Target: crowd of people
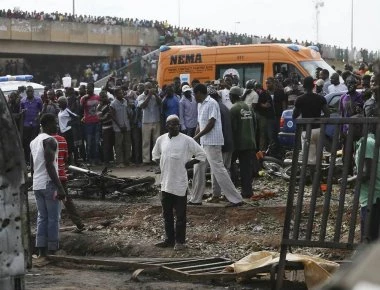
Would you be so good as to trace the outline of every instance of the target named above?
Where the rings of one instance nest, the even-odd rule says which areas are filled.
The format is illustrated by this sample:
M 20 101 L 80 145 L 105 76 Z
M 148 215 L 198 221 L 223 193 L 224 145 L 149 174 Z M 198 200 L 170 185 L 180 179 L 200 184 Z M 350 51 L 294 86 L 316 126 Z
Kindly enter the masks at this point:
M 22 88 L 8 96 L 9 106 L 20 130 L 26 161 L 33 173 L 33 184 L 39 213 L 36 242 L 41 257 L 58 249 L 59 199 L 64 199 L 79 233 L 85 227 L 67 196 L 65 163 L 78 165 L 85 164 L 89 167 L 98 165 L 120 168 L 143 165 L 153 166 L 158 163 L 161 176 L 161 201 L 163 210 L 166 238 L 155 246 L 162 247 L 173 247 L 177 250 L 184 250 L 186 239 L 186 206 L 202 205 L 206 187 L 206 169 L 210 167 L 212 182 L 212 194 L 205 202 L 212 203 L 227 201 L 226 207 L 236 207 L 244 204 L 244 199 L 258 199 L 252 188 L 258 172 L 257 151 L 266 150 L 273 144 L 278 145 L 278 135 L 282 112 L 294 104 L 293 117 L 312 118 L 321 117 L 321 110 L 329 118 L 329 112 L 324 95 L 331 93 L 342 93 L 339 105 L 339 112 L 342 117 L 362 116 L 367 117 L 377 116 L 379 95 L 372 65 L 363 61 L 357 70 L 347 64 L 343 71 L 331 74 L 325 69 L 317 69 L 317 74 L 301 80 L 295 72 L 285 76 L 281 72 L 265 80 L 265 88 L 255 80 L 248 80 L 243 90 L 233 76 L 227 75 L 222 79 L 201 83 L 194 78 L 191 83 L 182 83 L 179 77 L 174 78 L 172 83 L 161 88 L 151 79 L 141 82 L 124 75 L 115 74 L 102 89 L 99 95 L 95 94 L 93 82 L 126 65 L 150 50 L 144 48 L 140 54 L 129 49 L 125 57 L 87 65 L 82 80 L 88 83 L 80 86 L 77 93 L 72 86 L 59 91 L 47 86 L 42 96 L 36 96 L 32 87 Z M 75 16 L 69 14 L 10 11 L 0 10 L 0 17 L 57 21 L 73 21 L 88 23 L 153 27 L 159 30 L 165 42 L 175 41 L 185 44 L 219 45 L 244 44 L 267 41 L 274 42 L 291 42 L 291 40 L 277 40 L 270 37 L 262 38 L 219 31 L 173 27 L 165 22 L 125 19 L 110 17 Z M 313 127 L 309 150 L 309 163 L 313 162 L 320 129 Z M 188 189 L 187 171 L 190 167 L 194 169 L 192 187 Z M 18 71 L 18 64 L 8 63 L 6 70 L 12 72 Z M 341 132 L 343 141 L 347 136 L 348 130 L 344 125 Z M 361 50 L 362 59 L 371 57 L 371 53 Z M 365 209 L 367 202 L 362 191 L 361 206 Z M 369 135 L 371 143 L 375 138 Z M 353 152 L 343 152 L 353 156 Z M 49 209 L 45 206 L 49 200 Z M 48 228 L 46 222 L 52 222 Z M 363 90 L 357 91 L 359 85 Z
M 9 104 L 15 118 L 21 118 L 20 127 L 27 163 L 32 152 L 35 177 L 40 167 L 35 167 L 42 155 L 41 150 L 49 150 L 44 156 L 50 165 L 46 164 L 46 169 L 51 181 L 45 188 L 39 187 L 44 180 L 36 178 L 34 186 L 38 203 L 47 192 L 53 192 L 52 188 L 58 188 L 59 197 L 64 196 L 66 192 L 58 175 L 52 173 L 54 143 L 48 138 L 59 133 L 55 138 L 58 142 L 58 149 L 61 143 L 67 144 L 67 156 L 62 157 L 72 164 L 87 162 L 89 166 L 97 165 L 114 166 L 118 168 L 143 164 L 152 166 L 155 162 L 160 165 L 163 214 L 165 223 L 166 240 L 157 243 L 158 247 L 173 247 L 177 250 L 185 249 L 186 205 L 202 205 L 206 184 L 206 168 L 210 167 L 212 179 L 212 196 L 205 200 L 209 203 L 218 203 L 225 199 L 227 208 L 244 205 L 244 198 L 256 200 L 252 187 L 257 171 L 256 151 L 266 149 L 272 142 L 276 143 L 281 113 L 288 108 L 290 101 L 294 97 L 293 117 L 314 118 L 329 117 L 329 109 L 323 95 L 334 92 L 342 92 L 338 110 L 342 117 L 352 117 L 361 114 L 365 117 L 378 116 L 378 92 L 374 74 L 370 67 L 362 66 L 355 70 L 348 66 L 342 74 L 343 84 L 338 73 L 330 75 L 327 70 L 319 70 L 315 77 L 309 76 L 300 83 L 296 75 L 291 74 L 288 80 L 280 73 L 266 79 L 266 90 L 254 80 L 249 80 L 244 89 L 236 85 L 234 78 L 228 74 L 222 79 L 203 84 L 194 79 L 191 83 L 181 83 L 179 76 L 174 78 L 172 83 L 159 89 L 154 82 L 137 83 L 114 78 L 110 79 L 99 95 L 95 95 L 93 82 L 80 87 L 78 94 L 70 87 L 58 93 L 48 87 L 41 97 L 35 96 L 32 87 L 26 87 L 26 96 L 22 100 L 16 91 L 9 96 Z M 309 162 L 313 162 L 315 154 L 320 129 L 313 125 L 309 149 Z M 46 246 L 45 240 L 37 235 L 37 246 L 45 250 L 57 250 L 57 241 Z M 194 167 L 192 188 L 188 190 L 187 170 Z M 77 218 L 77 230 L 81 231 L 85 227 Z M 344 126 L 341 135 L 346 138 L 348 131 Z M 44 133 L 39 135 L 40 123 Z M 363 197 L 362 206 L 367 206 Z M 352 156 L 354 152 L 343 152 Z M 357 91 L 359 84 L 363 90 Z M 177 218 L 174 224 L 174 212 Z M 238 159 L 239 171 L 236 166 Z
M 196 102 L 193 91 L 197 80 L 193 80 L 192 84 L 181 83 L 179 78 L 175 78 L 171 84 L 159 89 L 153 79 L 141 84 L 137 79 L 127 80 L 112 76 L 98 96 L 94 92 L 94 84 L 90 81 L 87 86 L 81 85 L 76 92 L 73 87 L 68 87 L 64 90 L 55 90 L 47 85 L 42 96 L 35 96 L 32 87 L 27 87 L 24 92 L 22 88 L 17 92 L 13 92 L 9 97 L 10 106 L 16 117 L 23 119 L 20 127 L 23 136 L 26 162 L 29 162 L 29 142 L 37 135 L 39 128 L 39 118 L 46 113 L 56 114 L 61 132 L 68 141 L 70 155 L 72 163 L 86 162 L 90 165 L 103 163 L 108 165 L 112 162 L 119 167 L 142 163 L 149 164 L 151 160 L 151 145 L 165 130 L 165 121 L 167 117 L 174 114 L 179 117 L 182 132 L 194 138 L 196 127 L 199 122 Z M 221 106 L 221 113 L 229 111 L 232 106 L 230 95 L 238 94 L 255 114 L 255 149 L 266 150 L 270 144 L 276 143 L 282 112 L 295 102 L 300 95 L 304 94 L 304 89 L 297 74 L 292 72 L 286 79 L 281 72 L 266 80 L 266 89 L 253 79 L 246 82 L 244 92 L 238 86 L 235 79 L 228 75 L 223 79 L 207 83 L 210 96 L 216 99 Z M 352 82 L 361 86 L 362 90 L 360 99 L 362 103 L 372 96 L 371 83 L 372 65 L 361 64 L 358 70 L 354 70 L 348 64 L 345 71 L 331 74 L 325 69 L 318 69 L 315 78 L 314 92 L 321 96 L 331 93 L 348 91 Z M 233 145 L 224 144 L 226 152 L 232 152 Z M 342 107 L 343 116 L 353 115 Z M 230 133 L 225 140 L 232 140 Z M 227 120 L 226 131 L 230 127 Z

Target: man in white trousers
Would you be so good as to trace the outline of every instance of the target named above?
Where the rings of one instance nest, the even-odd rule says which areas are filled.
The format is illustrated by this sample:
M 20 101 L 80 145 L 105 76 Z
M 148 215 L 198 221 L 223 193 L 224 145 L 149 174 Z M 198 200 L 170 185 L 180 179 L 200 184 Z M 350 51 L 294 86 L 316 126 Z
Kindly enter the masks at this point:
M 225 196 L 229 202 L 225 207 L 231 207 L 240 206 L 244 204 L 241 194 L 237 190 L 232 182 L 227 170 L 224 166 L 221 147 L 224 145 L 224 140 L 222 130 L 220 109 L 218 103 L 207 94 L 207 88 L 204 84 L 199 84 L 194 87 L 193 91 L 196 100 L 199 104 L 198 109 L 198 126 L 194 138 L 196 141 L 200 140 L 200 143 L 206 153 L 208 163 L 210 164 L 211 171 Z M 205 189 L 205 184 L 206 162 L 201 162 L 194 167 L 193 189 L 188 204 L 191 205 L 202 205 L 202 199 Z

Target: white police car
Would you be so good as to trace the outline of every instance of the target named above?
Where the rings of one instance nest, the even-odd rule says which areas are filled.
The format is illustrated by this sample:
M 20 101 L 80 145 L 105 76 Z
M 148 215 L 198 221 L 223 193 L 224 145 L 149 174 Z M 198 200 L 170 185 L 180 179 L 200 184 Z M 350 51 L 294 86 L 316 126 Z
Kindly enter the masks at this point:
M 24 87 L 31 86 L 32 86 L 34 90 L 35 96 L 39 96 L 43 94 L 44 88 L 44 86 L 30 81 L 34 78 L 33 77 L 32 75 L 18 75 L 12 76 L 9 75 L 5 76 L 0 76 L 0 88 L 4 94 L 7 100 L 10 93 L 17 91 L 19 87 L 24 86 Z

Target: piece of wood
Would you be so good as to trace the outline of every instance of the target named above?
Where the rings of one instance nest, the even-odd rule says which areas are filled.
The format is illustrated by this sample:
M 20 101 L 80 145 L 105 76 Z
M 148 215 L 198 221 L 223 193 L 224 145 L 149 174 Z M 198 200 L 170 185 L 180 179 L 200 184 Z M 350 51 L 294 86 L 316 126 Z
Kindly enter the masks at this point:
M 163 264 L 163 266 L 174 268 L 178 268 L 184 266 L 198 265 L 202 263 L 202 262 L 205 263 L 220 262 L 221 260 L 227 261 L 223 258 L 199 258 L 200 259 L 195 259 L 178 261 L 170 262 Z M 231 264 L 234 262 L 230 261 Z
M 226 265 L 221 265 L 223 266 L 217 266 L 204 269 L 202 268 L 203 269 L 189 270 L 185 272 L 189 274 L 190 274 L 205 273 L 222 273 L 222 272 L 226 267 Z
M 232 281 L 236 280 L 236 273 L 231 273 L 221 272 L 217 273 L 195 274 L 190 274 L 180 271 L 168 267 L 162 266 L 159 271 L 165 273 L 168 277 L 172 279 L 177 280 L 192 282 L 218 281 Z
M 78 264 L 94 265 L 114 267 L 131 270 L 142 269 L 157 270 L 164 264 L 168 262 L 173 261 L 173 259 L 155 258 L 135 258 L 111 259 L 96 257 L 90 257 L 92 258 L 84 257 L 62 256 L 52 255 L 48 257 L 51 261 L 60 262 L 66 262 Z M 181 259 L 180 262 L 184 262 Z
M 157 269 L 161 266 L 157 265 L 145 264 L 142 262 L 127 261 L 113 260 L 97 258 L 84 258 L 60 256 L 51 255 L 48 258 L 53 261 L 62 262 L 67 262 L 79 264 L 94 265 L 105 266 L 116 267 L 118 268 L 134 270 L 139 269 L 146 269 L 148 268 L 153 269 Z
M 211 268 L 217 266 L 221 266 L 221 265 L 225 266 L 230 265 L 234 262 L 230 261 L 219 261 L 219 262 L 203 264 L 203 263 L 195 265 L 188 266 L 179 268 L 174 268 L 177 270 L 187 272 L 190 270 L 193 270 L 204 269 L 206 272 L 207 268 Z

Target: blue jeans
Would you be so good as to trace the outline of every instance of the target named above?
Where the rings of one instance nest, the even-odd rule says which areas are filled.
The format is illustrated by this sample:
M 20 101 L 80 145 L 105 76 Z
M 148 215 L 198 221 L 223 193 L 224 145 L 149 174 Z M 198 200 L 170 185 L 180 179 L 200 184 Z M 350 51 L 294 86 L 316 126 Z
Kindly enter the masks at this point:
M 86 142 L 86 149 L 87 159 L 89 162 L 94 161 L 99 161 L 99 153 L 100 133 L 100 124 L 98 123 L 93 123 L 84 125 Z
M 51 181 L 46 185 L 46 189 L 34 191 L 37 207 L 38 212 L 37 221 L 36 247 L 46 247 L 50 251 L 54 251 L 58 250 L 59 246 L 59 231 L 60 209 L 60 201 L 56 198 L 57 192 L 57 188 L 54 183 Z

